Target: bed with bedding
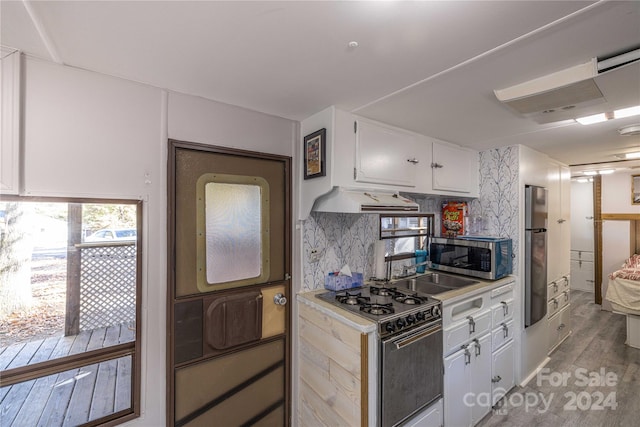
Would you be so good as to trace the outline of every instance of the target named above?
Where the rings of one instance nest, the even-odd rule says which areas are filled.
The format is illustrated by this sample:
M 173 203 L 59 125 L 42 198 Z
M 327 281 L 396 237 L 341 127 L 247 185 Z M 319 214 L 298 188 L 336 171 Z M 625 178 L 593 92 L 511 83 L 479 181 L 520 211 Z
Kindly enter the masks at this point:
M 609 275 L 609 284 L 605 298 L 611 303 L 615 311 L 636 315 L 640 315 L 640 254 L 634 254 L 624 262 L 621 269 L 616 271 Z
M 624 262 L 621 269 L 616 271 L 609 275 L 609 283 L 605 299 L 609 301 L 612 305 L 613 310 L 627 315 L 627 345 L 640 349 L 640 254 L 634 254 Z

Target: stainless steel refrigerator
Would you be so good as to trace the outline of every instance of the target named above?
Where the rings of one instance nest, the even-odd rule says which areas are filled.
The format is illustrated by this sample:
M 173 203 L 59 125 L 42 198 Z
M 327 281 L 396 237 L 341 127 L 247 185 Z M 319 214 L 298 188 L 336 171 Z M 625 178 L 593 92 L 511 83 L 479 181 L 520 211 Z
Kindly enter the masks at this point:
M 527 185 L 525 189 L 525 306 L 525 327 L 532 326 L 546 316 L 547 310 L 547 211 L 547 190 L 542 187 Z

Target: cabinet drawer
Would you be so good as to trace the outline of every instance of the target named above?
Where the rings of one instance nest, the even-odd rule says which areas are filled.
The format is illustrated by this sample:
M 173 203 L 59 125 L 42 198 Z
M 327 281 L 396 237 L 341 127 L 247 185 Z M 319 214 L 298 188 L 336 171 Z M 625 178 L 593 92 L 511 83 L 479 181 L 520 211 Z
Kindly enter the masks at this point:
M 485 310 L 452 325 L 444 330 L 444 354 L 448 354 L 452 351 L 460 348 L 464 344 L 470 340 L 490 330 L 491 324 L 491 310 Z
M 571 260 L 573 260 L 593 262 L 594 258 L 594 253 L 591 251 L 586 251 L 572 250 L 571 253 Z
M 499 304 L 492 306 L 492 327 L 494 328 L 505 321 L 513 317 L 514 302 L 513 299 L 507 299 L 499 302 Z
M 549 318 L 550 318 L 557 313 L 560 309 L 561 308 L 560 303 L 560 301 L 556 296 L 548 301 L 547 316 Z
M 566 305 L 563 309 L 559 310 L 554 316 L 549 319 L 549 349 L 552 350 L 570 333 L 570 306 Z
M 565 290 L 556 297 L 556 298 L 559 302 L 560 308 L 561 309 L 568 305 L 570 301 L 570 292 L 569 290 Z
M 513 324 L 513 320 L 509 320 L 508 322 L 503 322 L 493 329 L 492 336 L 492 350 L 494 351 L 502 346 L 506 342 L 513 338 L 514 331 Z
M 548 284 L 547 293 L 547 300 L 550 301 L 554 298 L 558 296 L 558 295 L 561 291 L 560 281 L 554 281 Z
M 493 305 L 496 301 L 498 302 L 507 299 L 512 299 L 513 297 L 514 281 L 508 284 L 492 290 L 490 294 L 492 303 Z

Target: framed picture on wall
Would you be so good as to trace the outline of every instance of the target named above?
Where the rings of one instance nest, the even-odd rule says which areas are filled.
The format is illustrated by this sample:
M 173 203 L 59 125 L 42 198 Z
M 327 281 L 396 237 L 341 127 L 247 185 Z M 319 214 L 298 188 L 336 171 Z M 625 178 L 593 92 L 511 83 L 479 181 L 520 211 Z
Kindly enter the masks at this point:
M 632 182 L 631 183 L 631 200 L 632 204 L 636 205 L 640 204 L 640 175 L 632 175 L 631 178 Z
M 304 180 L 324 176 L 326 175 L 326 129 L 323 128 L 304 137 L 303 149 L 304 151 Z

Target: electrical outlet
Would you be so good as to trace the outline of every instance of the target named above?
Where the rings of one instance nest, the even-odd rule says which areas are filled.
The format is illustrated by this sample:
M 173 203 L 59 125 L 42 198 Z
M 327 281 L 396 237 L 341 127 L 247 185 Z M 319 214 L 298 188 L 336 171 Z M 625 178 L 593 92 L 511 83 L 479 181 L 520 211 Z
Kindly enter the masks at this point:
M 321 255 L 321 251 L 317 249 L 311 249 L 309 253 L 309 262 L 312 263 L 316 263 L 320 261 Z

